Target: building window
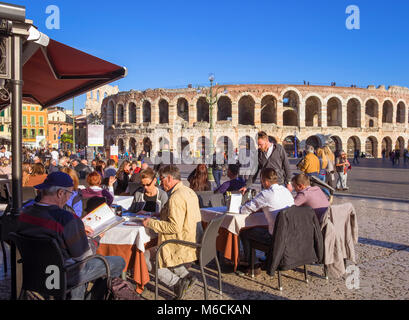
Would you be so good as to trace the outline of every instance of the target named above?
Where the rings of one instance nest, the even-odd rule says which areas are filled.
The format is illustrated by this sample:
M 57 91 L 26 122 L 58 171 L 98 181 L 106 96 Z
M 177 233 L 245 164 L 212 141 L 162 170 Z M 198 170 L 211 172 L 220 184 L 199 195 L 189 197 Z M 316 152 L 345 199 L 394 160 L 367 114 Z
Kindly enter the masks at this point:
M 23 129 L 23 138 L 26 138 L 27 136 L 27 129 Z
M 54 133 L 54 140 L 56 140 L 56 135 Z
M 0 113 L 0 117 L 4 117 L 5 113 L 5 112 L 3 109 Z
M 4 125 L 0 125 L 0 132 L 4 132 Z
M 31 138 L 34 138 L 36 136 L 35 129 L 31 129 L 30 132 L 31 130 Z
M 31 125 L 34 126 L 35 126 L 36 122 L 35 124 L 35 116 L 31 116 Z
M 40 126 L 44 126 L 44 120 L 43 116 L 40 116 L 39 119 L 39 124 Z
M 53 127 L 53 130 L 56 131 L 56 127 Z
M 23 106 L 23 111 L 26 111 L 26 106 Z
M 44 130 L 43 129 L 39 129 L 39 135 L 42 136 L 44 135 Z
M 27 124 L 27 117 L 25 116 L 23 116 L 22 120 L 23 126 L 26 126 Z
M 35 107 L 31 107 L 31 111 L 35 111 L 37 109 Z

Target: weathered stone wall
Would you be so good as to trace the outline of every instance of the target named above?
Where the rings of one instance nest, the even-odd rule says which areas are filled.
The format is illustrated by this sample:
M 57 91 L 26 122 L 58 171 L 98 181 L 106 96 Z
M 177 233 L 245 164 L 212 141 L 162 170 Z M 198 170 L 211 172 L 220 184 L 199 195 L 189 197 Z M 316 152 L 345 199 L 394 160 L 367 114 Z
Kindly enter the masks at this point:
M 395 149 L 395 144 L 403 153 L 403 148 L 408 148 L 409 132 L 408 123 L 409 89 L 391 85 L 388 90 L 383 86 L 376 87 L 370 86 L 366 89 L 328 86 L 288 85 L 250 85 L 227 85 L 213 88 L 213 94 L 219 87 L 219 102 L 214 105 L 212 114 L 214 126 L 212 138 L 215 145 L 226 137 L 232 142 L 234 149 L 238 147 L 240 139 L 248 135 L 255 140 L 258 131 L 263 130 L 280 142 L 289 141 L 288 137 L 296 135 L 300 142 L 300 147 L 304 146 L 307 139 L 312 136 L 318 136 L 320 142 L 324 143 L 327 138 L 333 135 L 338 147 L 347 150 L 349 140 L 349 150 L 352 145 L 362 151 L 372 149 L 374 156 L 381 157 L 382 147 L 390 150 Z M 206 96 L 195 89 L 151 89 L 144 91 L 136 91 L 122 92 L 105 98 L 102 102 L 101 110 L 106 128 L 106 145 L 115 144 L 127 149 L 135 148 L 138 153 L 143 149 L 143 138 L 149 138 L 152 143 L 152 151 L 157 152 L 161 147 L 158 139 L 166 137 L 170 149 L 177 150 L 181 140 L 189 142 L 192 151 L 200 150 L 202 137 L 210 138 L 208 117 L 209 104 L 205 101 Z

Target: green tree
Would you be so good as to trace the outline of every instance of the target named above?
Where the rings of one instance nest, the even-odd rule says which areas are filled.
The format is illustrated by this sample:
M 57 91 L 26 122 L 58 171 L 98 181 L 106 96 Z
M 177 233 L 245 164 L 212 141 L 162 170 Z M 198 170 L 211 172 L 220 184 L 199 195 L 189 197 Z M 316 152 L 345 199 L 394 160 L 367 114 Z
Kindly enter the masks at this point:
M 71 134 L 65 133 L 61 135 L 61 142 L 65 143 L 69 143 L 72 144 L 73 142 L 73 138 Z

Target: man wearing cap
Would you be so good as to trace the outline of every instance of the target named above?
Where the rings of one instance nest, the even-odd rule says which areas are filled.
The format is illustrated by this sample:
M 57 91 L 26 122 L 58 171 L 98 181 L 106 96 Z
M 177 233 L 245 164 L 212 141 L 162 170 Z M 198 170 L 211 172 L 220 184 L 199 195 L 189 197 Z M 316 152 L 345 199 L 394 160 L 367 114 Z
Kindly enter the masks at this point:
M 70 197 L 73 191 L 73 181 L 68 174 L 61 172 L 54 172 L 49 174 L 43 183 L 35 186 L 36 189 L 41 190 L 41 196 L 39 201 L 23 209 L 19 217 L 19 224 L 17 232 L 23 235 L 33 237 L 42 237 L 47 236 L 56 239 L 61 249 L 66 265 L 68 265 L 78 262 L 95 253 L 100 237 L 96 237 L 89 241 L 86 234 L 91 235 L 93 231 L 85 227 L 81 219 L 75 215 L 63 209 L 64 206 Z M 100 290 L 105 290 L 104 285 L 105 281 L 100 278 L 106 275 L 105 267 L 102 261 L 98 259 L 91 259 L 86 263 L 82 269 L 78 270 L 74 273 L 68 274 L 68 285 L 72 286 L 80 282 L 98 278 L 95 283 L 91 295 L 94 298 L 98 298 L 97 295 Z M 106 258 L 109 264 L 112 277 L 117 277 L 121 275 L 122 271 L 125 267 L 125 262 L 122 257 L 110 256 Z M 71 299 L 76 300 L 84 298 L 85 288 L 84 284 L 71 291 Z

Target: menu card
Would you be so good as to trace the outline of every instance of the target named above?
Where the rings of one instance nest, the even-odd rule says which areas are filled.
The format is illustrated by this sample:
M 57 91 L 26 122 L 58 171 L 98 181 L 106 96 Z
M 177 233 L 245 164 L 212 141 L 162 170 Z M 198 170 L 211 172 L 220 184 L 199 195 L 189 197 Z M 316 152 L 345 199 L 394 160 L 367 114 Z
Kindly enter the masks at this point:
M 92 239 L 126 220 L 124 218 L 116 215 L 106 203 L 103 203 L 87 215 L 82 219 L 84 225 L 88 226 L 94 230 L 94 232 L 91 236 Z

